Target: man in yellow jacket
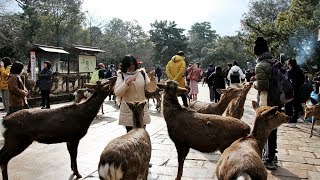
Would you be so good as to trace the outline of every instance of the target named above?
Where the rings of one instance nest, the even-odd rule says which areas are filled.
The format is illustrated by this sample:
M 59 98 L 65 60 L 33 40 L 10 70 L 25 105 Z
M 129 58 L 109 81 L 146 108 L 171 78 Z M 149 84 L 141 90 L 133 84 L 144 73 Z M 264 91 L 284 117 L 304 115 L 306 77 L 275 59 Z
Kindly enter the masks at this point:
M 178 82 L 180 87 L 185 88 L 185 83 L 184 74 L 186 67 L 185 59 L 185 55 L 183 51 L 180 51 L 176 54 L 178 55 L 173 56 L 166 66 L 166 74 L 168 78 L 168 79 L 173 80 Z M 187 99 L 186 94 L 182 94 L 181 96 L 183 103 L 185 107 L 188 107 Z

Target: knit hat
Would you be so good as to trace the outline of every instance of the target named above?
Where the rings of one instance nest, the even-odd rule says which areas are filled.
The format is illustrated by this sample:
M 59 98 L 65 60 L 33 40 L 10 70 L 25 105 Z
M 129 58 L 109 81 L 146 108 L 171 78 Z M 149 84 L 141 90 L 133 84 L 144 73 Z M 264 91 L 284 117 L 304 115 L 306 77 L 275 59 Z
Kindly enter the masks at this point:
M 255 43 L 254 48 L 254 54 L 256 55 L 260 55 L 266 52 L 269 52 L 269 47 L 268 49 L 267 41 L 262 37 L 258 37 L 254 43 Z
M 98 66 L 100 68 L 105 68 L 105 65 L 103 63 L 99 63 Z

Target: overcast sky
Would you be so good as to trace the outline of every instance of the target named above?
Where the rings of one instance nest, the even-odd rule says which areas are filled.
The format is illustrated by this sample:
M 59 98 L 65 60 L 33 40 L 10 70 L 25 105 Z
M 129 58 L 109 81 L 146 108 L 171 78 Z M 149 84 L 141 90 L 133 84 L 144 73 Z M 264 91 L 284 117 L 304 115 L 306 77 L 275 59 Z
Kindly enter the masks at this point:
M 156 20 L 166 20 L 175 21 L 178 25 L 179 28 L 190 29 L 191 25 L 197 22 L 209 21 L 211 24 L 213 29 L 217 31 L 218 34 L 223 35 L 235 35 L 236 31 L 240 30 L 240 20 L 243 14 L 248 11 L 248 4 L 250 0 L 176 0 L 99 0 L 85 0 L 82 7 L 83 11 L 88 11 L 88 13 L 96 18 L 109 20 L 115 17 L 130 21 L 133 20 L 137 20 L 147 32 L 150 28 L 150 24 Z

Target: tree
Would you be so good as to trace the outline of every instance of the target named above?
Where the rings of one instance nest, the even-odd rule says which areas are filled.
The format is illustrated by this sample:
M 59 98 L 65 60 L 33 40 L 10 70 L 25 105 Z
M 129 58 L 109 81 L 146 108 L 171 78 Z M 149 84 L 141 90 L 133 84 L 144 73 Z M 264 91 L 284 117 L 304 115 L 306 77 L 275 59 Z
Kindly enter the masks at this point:
M 201 52 L 203 57 L 202 65 L 206 67 L 207 66 L 211 63 L 212 63 L 216 66 L 220 66 L 224 67 L 227 63 L 231 63 L 233 60 L 237 60 L 242 68 L 246 66 L 247 58 L 244 45 L 241 41 L 239 37 L 240 36 L 224 36 L 226 37 L 221 37 L 217 39 L 217 40 L 210 43 L 205 47 L 204 47 Z
M 211 29 L 211 25 L 210 22 L 203 22 L 199 23 L 197 22 L 191 26 L 191 30 L 189 30 L 188 35 L 188 45 L 189 49 L 191 49 L 193 53 L 192 54 L 192 59 L 201 59 L 201 52 L 202 48 L 206 46 L 207 44 L 212 42 L 217 39 L 218 35 L 217 36 L 216 31 Z
M 315 52 L 320 49 L 316 47 L 317 41 L 317 30 L 320 23 L 320 9 L 319 0 L 292 0 L 290 7 L 287 11 L 281 12 L 278 16 L 276 22 L 276 26 L 280 33 L 281 33 L 286 37 L 288 44 L 293 51 L 292 55 L 296 56 L 299 64 L 303 64 L 314 59 L 319 61 L 319 56 Z M 320 63 L 317 64 L 320 65 Z
M 245 43 L 246 47 L 246 51 L 253 56 L 253 52 L 252 48 L 256 37 L 261 36 L 265 37 L 267 39 L 272 52 L 275 54 L 279 54 L 284 49 L 282 46 L 285 39 L 281 33 L 276 29 L 275 22 L 279 13 L 288 9 L 290 4 L 291 0 L 258 0 L 256 1 L 251 1 L 249 7 L 249 12 L 244 15 L 241 21 L 242 27 L 242 31 L 240 35 L 241 40 Z
M 68 46 L 73 43 L 77 43 L 82 39 L 78 36 L 82 28 L 81 24 L 84 20 L 84 16 L 80 9 L 83 0 L 52 0 L 48 1 L 42 0 L 16 0 L 19 4 L 23 11 L 21 16 L 26 22 L 24 29 L 26 36 L 26 40 L 32 43 L 36 43 L 52 45 L 59 46 Z
M 151 58 L 153 47 L 147 35 L 137 21 L 124 21 L 118 18 L 114 18 L 106 25 L 104 34 L 103 34 L 100 47 L 107 52 L 102 54 L 99 57 L 103 62 L 108 63 L 118 64 L 125 55 L 131 54 L 140 60 L 144 62 L 144 66 L 148 67 L 152 67 Z
M 173 21 L 157 21 L 157 20 L 153 23 L 151 23 L 150 38 L 151 42 L 153 42 L 154 46 L 154 56 L 153 56 L 155 63 L 157 63 L 163 65 L 167 64 L 168 60 L 179 51 L 182 50 L 182 51 L 186 51 L 187 47 L 187 37 L 183 34 L 184 30 L 185 29 L 177 28 L 177 24 Z

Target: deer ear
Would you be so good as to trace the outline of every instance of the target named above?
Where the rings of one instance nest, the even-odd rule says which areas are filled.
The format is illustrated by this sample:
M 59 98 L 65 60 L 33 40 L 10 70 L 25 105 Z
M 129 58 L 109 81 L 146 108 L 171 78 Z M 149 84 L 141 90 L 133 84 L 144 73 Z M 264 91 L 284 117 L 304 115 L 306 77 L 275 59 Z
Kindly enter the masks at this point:
M 188 90 L 184 88 L 178 87 L 178 92 L 177 90 L 178 95 L 185 94 L 189 91 Z
M 145 101 L 140 103 L 139 102 L 139 106 L 143 109 L 145 106 L 146 102 Z
M 236 84 L 237 87 L 241 89 L 244 87 L 243 84 Z
M 273 106 L 273 107 L 266 111 L 261 114 L 261 115 L 266 116 L 268 116 L 276 114 L 276 113 L 278 109 L 278 107 L 277 106 Z
M 135 103 L 127 102 L 126 102 L 127 105 L 131 110 L 133 106 L 134 104 Z
M 216 89 L 216 91 L 220 94 L 224 94 L 226 91 L 226 89 Z
M 96 85 L 96 84 L 89 83 L 85 83 L 84 86 L 87 88 L 91 89 L 95 89 Z
M 252 106 L 254 110 L 258 109 L 260 106 L 256 101 L 252 101 Z
M 166 85 L 162 83 L 157 83 L 157 86 L 161 89 L 165 89 L 166 87 Z

